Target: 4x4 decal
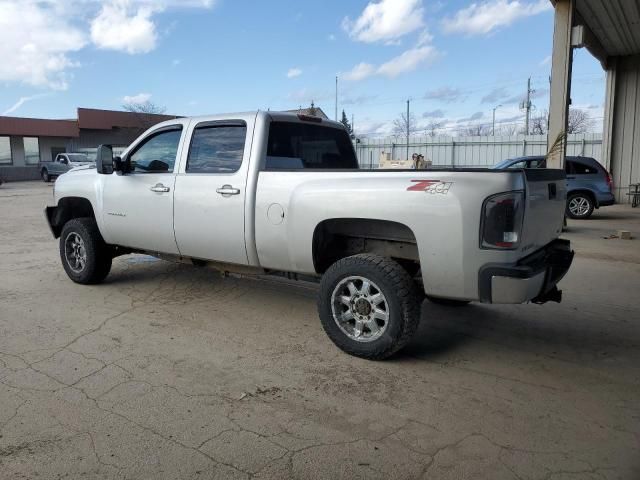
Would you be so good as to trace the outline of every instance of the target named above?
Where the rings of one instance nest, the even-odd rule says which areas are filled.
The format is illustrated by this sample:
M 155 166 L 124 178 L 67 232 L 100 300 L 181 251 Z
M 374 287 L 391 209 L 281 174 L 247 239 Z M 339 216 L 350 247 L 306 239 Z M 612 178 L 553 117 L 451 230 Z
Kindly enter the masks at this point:
M 410 191 L 423 191 L 427 193 L 434 194 L 447 194 L 453 183 L 454 182 L 443 182 L 439 180 L 412 180 L 410 181 L 416 184 L 410 186 L 405 190 Z

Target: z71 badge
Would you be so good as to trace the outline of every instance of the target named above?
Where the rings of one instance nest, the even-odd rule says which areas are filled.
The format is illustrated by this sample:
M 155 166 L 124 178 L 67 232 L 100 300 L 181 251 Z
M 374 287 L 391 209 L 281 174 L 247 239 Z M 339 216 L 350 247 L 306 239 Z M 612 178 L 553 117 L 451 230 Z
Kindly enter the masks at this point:
M 410 180 L 415 184 L 408 187 L 406 191 L 423 191 L 427 193 L 434 194 L 442 194 L 446 195 L 454 182 L 443 182 L 439 180 Z

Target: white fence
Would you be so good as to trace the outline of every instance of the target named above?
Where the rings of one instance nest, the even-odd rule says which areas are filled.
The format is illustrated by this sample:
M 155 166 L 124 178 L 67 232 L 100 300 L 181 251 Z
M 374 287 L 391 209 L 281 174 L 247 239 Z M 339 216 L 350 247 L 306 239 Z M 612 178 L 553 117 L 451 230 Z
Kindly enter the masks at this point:
M 489 167 L 505 159 L 533 155 L 544 155 L 547 151 L 547 135 L 518 135 L 512 136 L 449 137 L 412 136 L 409 140 L 409 158 L 414 153 L 423 154 L 426 161 L 431 159 L 433 166 L 450 167 Z M 365 168 L 377 168 L 381 153 L 391 153 L 391 159 L 407 159 L 406 138 L 394 137 L 392 138 L 365 138 L 355 144 L 356 151 L 360 165 Z M 602 154 L 602 133 L 568 135 L 567 144 L 567 156 L 590 156 L 601 162 Z

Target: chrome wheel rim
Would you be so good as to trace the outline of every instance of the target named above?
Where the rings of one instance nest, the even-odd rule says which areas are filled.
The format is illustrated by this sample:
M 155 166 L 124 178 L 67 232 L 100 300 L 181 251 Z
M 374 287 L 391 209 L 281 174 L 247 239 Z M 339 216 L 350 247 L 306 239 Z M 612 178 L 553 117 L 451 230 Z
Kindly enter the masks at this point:
M 65 258 L 68 265 L 74 273 L 79 273 L 83 271 L 87 262 L 87 256 L 84 242 L 80 235 L 74 232 L 70 232 L 65 239 Z
M 583 216 L 589 211 L 590 205 L 589 201 L 584 197 L 575 197 L 571 199 L 569 205 L 569 209 L 572 214 L 576 216 Z
M 346 336 L 355 341 L 362 342 L 373 342 L 382 336 L 386 330 L 389 322 L 389 304 L 381 289 L 373 282 L 365 277 L 357 276 L 350 276 L 340 280 L 333 291 L 331 299 L 333 318 L 339 328 Z

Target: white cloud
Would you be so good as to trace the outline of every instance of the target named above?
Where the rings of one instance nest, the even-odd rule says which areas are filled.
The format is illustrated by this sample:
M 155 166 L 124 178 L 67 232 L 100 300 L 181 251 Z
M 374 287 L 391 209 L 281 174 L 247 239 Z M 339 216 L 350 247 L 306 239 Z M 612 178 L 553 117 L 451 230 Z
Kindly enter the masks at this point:
M 58 15 L 59 11 L 56 5 L 14 1 L 0 1 L 0 82 L 19 83 L 65 91 L 68 86 L 69 70 L 80 65 L 69 57 L 70 53 L 80 50 L 86 43 L 85 37 L 81 30 L 72 25 L 62 16 Z M 55 17 L 55 23 L 51 23 Z
M 328 36 L 328 40 L 331 41 L 335 41 L 336 37 L 334 34 L 329 34 Z
M 290 68 L 286 74 L 287 78 L 294 78 L 299 76 L 302 74 L 302 70 L 300 68 L 294 67 L 295 68 Z
M 131 54 L 147 53 L 155 48 L 158 37 L 155 24 L 151 21 L 151 16 L 157 8 L 149 5 L 135 6 L 128 0 L 112 0 L 111 2 L 104 4 L 99 14 L 91 23 L 91 39 L 98 48 L 121 51 Z
M 376 72 L 376 68 L 374 65 L 367 63 L 363 62 L 354 66 L 350 71 L 343 73 L 340 77 L 348 81 L 359 81 L 364 79 L 372 75 Z
M 424 23 L 423 18 L 424 11 L 421 0 L 379 0 L 381 1 L 368 3 L 360 16 L 355 21 L 346 16 L 342 22 L 342 27 L 352 39 L 368 43 L 381 41 L 388 42 L 395 42 L 401 37 L 422 27 Z
M 20 97 L 16 103 L 2 113 L 2 115 L 9 115 L 19 109 L 24 103 L 40 98 L 48 96 L 50 94 L 44 93 L 40 94 L 37 94 L 29 96 Z
M 356 65 L 349 71 L 342 74 L 341 78 L 348 81 L 359 81 L 372 76 L 379 75 L 394 78 L 402 74 L 413 71 L 423 64 L 436 58 L 437 52 L 435 48 L 431 46 L 423 46 L 409 49 L 401 54 L 378 66 L 368 63 L 363 62 Z
M 448 33 L 462 33 L 470 35 L 476 35 L 487 34 L 501 27 L 510 25 L 519 19 L 539 14 L 553 8 L 549 0 L 536 0 L 532 2 L 519 0 L 488 0 L 481 2 L 476 2 L 463 9 L 459 10 L 453 17 L 445 18 L 442 23 L 444 31 Z
M 100 48 L 110 49 L 133 53 L 142 53 L 150 51 L 157 45 L 158 35 L 152 14 L 166 9 L 181 8 L 209 8 L 215 6 L 216 0 L 0 0 L 0 81 L 8 84 L 18 83 L 39 87 L 60 90 L 67 89 L 74 68 L 80 67 L 79 62 L 73 58 L 73 53 L 85 48 L 91 40 Z
M 137 95 L 129 96 L 128 95 L 123 97 L 123 103 L 126 104 L 140 104 L 148 102 L 151 99 L 152 95 L 148 93 L 138 93 Z
M 539 63 L 539 66 L 545 66 L 550 64 L 552 59 L 552 56 L 550 55 L 546 57 Z
M 378 74 L 393 78 L 401 74 L 413 71 L 420 65 L 435 58 L 436 54 L 435 48 L 431 46 L 425 46 L 421 47 L 415 48 L 409 50 L 381 65 L 377 70 Z
M 175 67 L 179 66 L 181 64 L 181 60 L 179 59 L 176 59 L 172 60 L 172 66 Z

